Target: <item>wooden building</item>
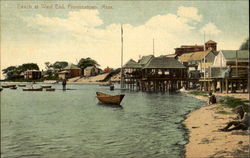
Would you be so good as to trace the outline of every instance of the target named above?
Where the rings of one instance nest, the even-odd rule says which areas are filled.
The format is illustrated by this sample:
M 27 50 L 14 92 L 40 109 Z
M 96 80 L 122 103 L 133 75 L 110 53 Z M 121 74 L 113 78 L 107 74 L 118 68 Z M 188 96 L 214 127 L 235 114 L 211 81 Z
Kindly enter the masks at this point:
M 205 45 L 205 50 L 208 50 L 210 47 L 212 50 L 213 51 L 217 51 L 217 43 L 211 40 L 210 40 L 206 42 Z
M 94 66 L 89 66 L 85 68 L 84 71 L 84 76 L 86 77 L 95 76 L 99 74 L 100 74 L 101 70 L 98 68 Z
M 42 78 L 42 72 L 38 70 L 28 70 L 24 72 L 24 79 L 32 79 L 33 80 Z
M 77 65 L 71 64 L 69 65 L 62 70 L 64 71 L 68 71 L 69 72 L 68 76 L 69 78 L 76 77 L 81 75 L 81 70 Z
M 140 81 L 142 76 L 141 75 L 142 66 L 138 63 L 132 59 L 131 59 L 123 66 L 124 72 L 124 81 L 125 87 L 123 88 L 134 90 L 134 89 L 139 90 L 140 90 L 141 86 L 140 88 Z
M 182 45 L 181 47 L 177 48 L 175 48 L 175 54 L 177 54 L 179 56 L 186 53 L 195 52 L 204 51 L 204 46 L 202 45 Z
M 154 58 L 147 64 L 142 68 L 142 70 L 141 89 L 144 91 L 152 91 L 156 92 L 161 91 L 163 92 L 168 91 L 179 89 L 183 86 L 187 78 L 187 68 L 180 63 L 179 61 L 174 58 L 169 58 L 162 56 L 163 57 L 158 57 Z
M 66 79 L 70 78 L 70 72 L 65 70 L 63 71 L 58 72 L 58 78 L 61 79 Z
M 209 74 L 208 78 L 199 80 L 201 81 L 201 90 L 209 91 L 210 90 L 217 91 L 218 87 L 220 91 L 220 92 L 224 92 L 228 93 L 228 91 L 234 92 L 238 90 L 242 90 L 244 93 L 247 89 L 249 93 L 249 89 L 248 83 L 249 61 L 249 51 L 247 50 L 221 50 L 215 58 L 214 61 L 213 65 L 209 67 Z

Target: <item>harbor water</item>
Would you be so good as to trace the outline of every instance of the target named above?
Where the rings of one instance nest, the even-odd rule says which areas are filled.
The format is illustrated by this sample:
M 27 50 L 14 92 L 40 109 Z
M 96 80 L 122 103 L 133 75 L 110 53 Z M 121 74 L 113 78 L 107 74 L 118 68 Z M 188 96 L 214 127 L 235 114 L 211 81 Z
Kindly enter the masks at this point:
M 182 123 L 185 114 L 194 109 L 202 105 L 201 101 L 191 97 L 178 93 L 153 93 L 124 91 L 125 96 L 121 104 L 123 107 L 111 107 L 99 104 L 96 95 L 96 91 L 107 92 L 113 94 L 120 94 L 120 90 L 109 91 L 109 87 L 105 87 L 96 85 L 66 85 L 70 90 L 63 91 L 60 84 L 51 86 L 57 90 L 53 92 L 44 91 L 40 92 L 32 92 L 22 91 L 21 86 L 17 90 L 5 89 L 1 92 L 1 158 L 25 158 L 30 157 L 39 158 L 106 158 L 130 158 L 134 157 L 147 158 L 151 157 L 153 158 L 180 157 L 183 153 L 184 145 L 187 141 L 187 135 Z M 39 87 L 39 84 L 35 84 L 34 87 Z

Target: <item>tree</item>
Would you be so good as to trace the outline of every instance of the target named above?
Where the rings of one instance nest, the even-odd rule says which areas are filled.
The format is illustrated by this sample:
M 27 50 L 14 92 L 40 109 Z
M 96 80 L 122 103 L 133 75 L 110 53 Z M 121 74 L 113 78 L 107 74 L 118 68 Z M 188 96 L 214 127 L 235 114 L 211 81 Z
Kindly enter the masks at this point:
M 28 70 L 39 70 L 39 66 L 35 63 L 24 63 L 26 64 L 22 64 L 21 66 L 18 66 L 18 71 L 23 72 L 27 71 Z
M 77 65 L 82 69 L 84 69 L 89 66 L 100 66 L 96 61 L 88 57 L 89 58 L 84 59 L 86 58 L 81 58 Z
M 249 48 L 249 38 L 247 38 L 246 41 L 241 44 L 240 49 L 241 50 L 248 50 Z
M 59 71 L 68 66 L 68 62 L 64 61 L 59 61 L 55 62 L 52 66 L 55 71 L 58 70 L 59 70 Z
M 16 66 L 10 66 L 2 70 L 4 72 L 2 73 L 6 75 L 6 79 L 11 79 L 14 75 L 18 73 L 17 68 Z

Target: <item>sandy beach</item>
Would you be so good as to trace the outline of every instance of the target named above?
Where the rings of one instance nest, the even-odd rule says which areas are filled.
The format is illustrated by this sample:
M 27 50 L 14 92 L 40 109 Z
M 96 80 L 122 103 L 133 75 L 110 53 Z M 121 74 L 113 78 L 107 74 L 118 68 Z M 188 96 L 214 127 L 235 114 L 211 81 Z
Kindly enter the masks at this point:
M 214 104 L 212 105 L 205 105 L 198 109 L 188 114 L 186 119 L 184 123 L 189 132 L 189 143 L 185 147 L 186 151 L 185 155 L 187 158 L 220 157 L 249 157 L 249 131 L 236 130 L 229 132 L 222 132 L 217 129 L 225 127 L 226 123 L 231 120 L 236 116 L 231 110 L 231 109 L 223 107 L 219 104 Z M 217 96 L 231 96 L 239 98 L 248 99 L 249 101 L 249 95 L 246 93 L 242 94 L 214 94 Z M 199 96 L 193 96 L 201 100 L 207 101 L 207 97 Z M 222 110 L 228 112 L 228 114 L 222 114 L 218 112 Z
M 104 74 L 102 74 L 95 76 L 88 77 L 84 77 L 80 78 L 82 77 L 78 77 L 70 78 L 68 81 L 68 83 L 73 84 L 96 84 L 100 85 L 98 84 L 104 84 L 108 82 L 100 82 L 100 80 L 102 80 L 109 74 L 107 73 Z

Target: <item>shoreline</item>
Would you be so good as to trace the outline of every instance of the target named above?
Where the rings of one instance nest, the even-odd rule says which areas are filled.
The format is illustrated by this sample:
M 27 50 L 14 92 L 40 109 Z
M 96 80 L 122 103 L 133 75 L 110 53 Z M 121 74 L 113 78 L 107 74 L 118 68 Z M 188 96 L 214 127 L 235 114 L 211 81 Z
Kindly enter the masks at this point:
M 236 115 L 232 113 L 230 108 L 223 107 L 228 114 L 222 114 L 218 113 L 218 109 L 222 106 L 218 103 L 213 105 L 204 104 L 199 107 L 194 109 L 186 114 L 182 123 L 186 130 L 185 134 L 187 134 L 187 142 L 184 146 L 183 157 L 189 158 L 200 157 L 235 157 L 233 156 L 248 157 L 249 155 L 248 149 L 249 143 L 248 139 L 249 131 L 236 130 L 229 132 L 224 132 L 218 131 L 218 129 L 224 127 L 228 121 L 235 117 Z M 236 98 L 248 99 L 248 93 L 242 94 L 214 94 L 217 96 L 232 96 Z M 188 94 L 189 91 L 185 91 L 184 94 L 207 102 L 207 97 L 196 95 Z

